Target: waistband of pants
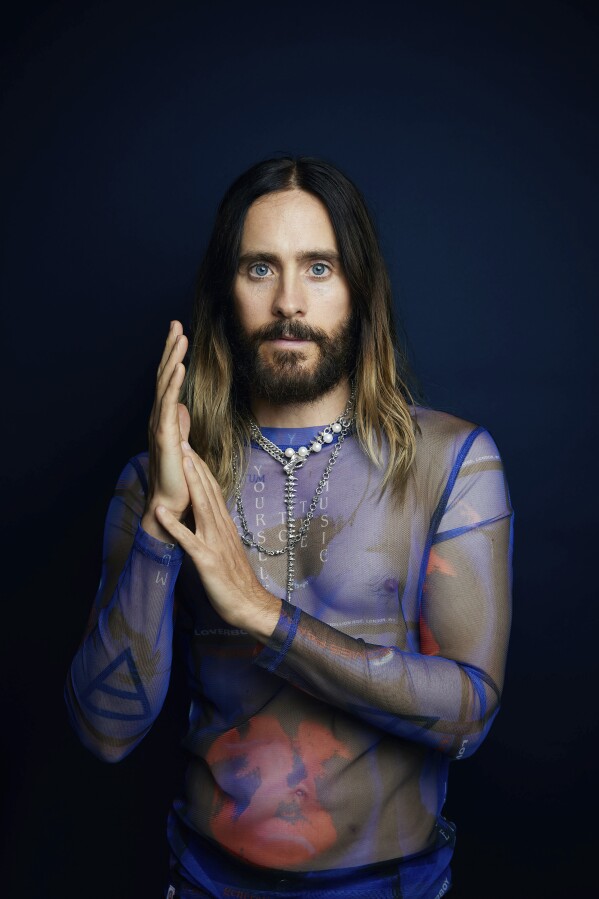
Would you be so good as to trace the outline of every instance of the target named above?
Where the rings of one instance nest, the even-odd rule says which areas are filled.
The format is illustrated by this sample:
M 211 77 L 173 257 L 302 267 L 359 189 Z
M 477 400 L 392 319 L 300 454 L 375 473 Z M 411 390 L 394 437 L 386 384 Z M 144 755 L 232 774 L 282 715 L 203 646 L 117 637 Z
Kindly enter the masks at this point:
M 442 899 L 451 886 L 450 862 L 455 841 L 455 827 L 441 818 L 435 829 L 434 843 L 426 849 L 413 855 L 361 866 L 304 872 L 260 868 L 244 863 L 195 832 L 186 835 L 186 851 L 182 859 L 173 853 L 171 857 L 171 885 L 174 891 L 169 899 L 193 899 L 201 897 L 232 897 L 236 899 L 273 899 L 277 897 L 313 897 L 317 899 L 332 897 L 376 897 L 384 899 Z
M 416 899 L 443 899 L 452 888 L 451 872 L 449 866 L 426 886 L 416 887 L 406 893 L 398 877 L 386 878 L 373 877 L 358 884 L 347 881 L 337 888 L 327 889 L 305 887 L 300 890 L 288 889 L 285 884 L 280 884 L 276 890 L 257 891 L 252 888 L 217 885 L 215 890 L 207 890 L 192 886 L 176 876 L 172 875 L 172 881 L 163 895 L 165 899 L 307 899 L 359 899 Z

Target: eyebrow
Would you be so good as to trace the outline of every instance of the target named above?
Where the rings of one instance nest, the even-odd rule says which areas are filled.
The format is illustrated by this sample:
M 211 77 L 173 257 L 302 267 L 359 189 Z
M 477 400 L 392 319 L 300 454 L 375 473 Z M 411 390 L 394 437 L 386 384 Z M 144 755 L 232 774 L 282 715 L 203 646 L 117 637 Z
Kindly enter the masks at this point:
M 300 262 L 318 258 L 337 263 L 341 261 L 338 253 L 331 249 L 320 249 L 316 248 L 303 251 L 295 255 L 296 261 Z M 238 261 L 238 265 L 258 261 L 258 260 L 277 264 L 281 264 L 281 259 L 277 254 L 258 250 L 253 251 L 251 250 L 240 255 Z

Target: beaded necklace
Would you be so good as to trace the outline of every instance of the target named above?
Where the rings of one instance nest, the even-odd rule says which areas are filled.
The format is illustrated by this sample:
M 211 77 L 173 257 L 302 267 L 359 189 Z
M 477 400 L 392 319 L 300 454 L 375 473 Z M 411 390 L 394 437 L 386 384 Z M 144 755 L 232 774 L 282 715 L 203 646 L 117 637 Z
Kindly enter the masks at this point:
M 289 602 L 295 585 L 295 555 L 296 545 L 307 533 L 319 499 L 328 481 L 344 440 L 352 427 L 355 410 L 355 386 L 352 391 L 344 412 L 333 422 L 321 430 L 307 445 L 300 446 L 297 451 L 290 447 L 283 451 L 275 444 L 263 435 L 255 421 L 250 421 L 251 435 L 256 444 L 282 465 L 286 478 L 284 490 L 284 502 L 286 507 L 287 529 L 287 541 L 284 547 L 277 549 L 269 549 L 258 543 L 249 529 L 242 500 L 237 459 L 233 458 L 233 469 L 235 480 L 234 494 L 238 513 L 242 528 L 241 540 L 246 546 L 258 549 L 266 555 L 272 557 L 287 553 L 287 571 L 286 598 Z M 337 441 L 316 488 L 306 515 L 300 527 L 296 529 L 294 509 L 298 479 L 295 472 L 303 466 L 310 455 L 321 451 L 324 446 L 332 444 L 336 435 Z

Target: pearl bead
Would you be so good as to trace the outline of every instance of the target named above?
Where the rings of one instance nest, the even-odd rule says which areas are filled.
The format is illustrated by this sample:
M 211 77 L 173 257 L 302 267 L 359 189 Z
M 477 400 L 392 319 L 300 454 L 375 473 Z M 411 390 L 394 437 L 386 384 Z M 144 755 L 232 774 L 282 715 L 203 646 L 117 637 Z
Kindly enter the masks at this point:
M 305 457 L 308 455 L 309 451 L 305 446 L 300 446 L 297 451 L 298 453 L 301 457 Z
M 341 432 L 342 431 L 342 427 L 340 423 L 336 422 L 334 423 L 333 423 L 331 427 L 333 432 L 337 434 Z
M 332 442 L 333 440 L 333 436 L 332 434 L 327 432 L 323 434 L 323 441 L 328 444 Z
M 322 444 L 318 441 L 314 441 L 311 445 L 311 450 L 316 453 L 320 452 L 322 448 Z
M 288 458 L 292 458 L 295 454 L 295 450 L 293 448 L 289 447 L 284 451 L 284 455 Z

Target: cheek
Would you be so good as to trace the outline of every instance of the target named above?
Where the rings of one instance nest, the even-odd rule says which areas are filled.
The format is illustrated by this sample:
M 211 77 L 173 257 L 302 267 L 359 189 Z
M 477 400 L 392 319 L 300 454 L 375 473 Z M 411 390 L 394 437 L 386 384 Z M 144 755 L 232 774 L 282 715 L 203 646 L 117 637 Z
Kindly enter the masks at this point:
M 235 283 L 233 294 L 233 308 L 239 322 L 243 327 L 251 327 L 261 323 L 269 308 L 270 302 L 270 294 L 266 284 L 249 284 L 245 283 Z
M 343 325 L 351 315 L 351 304 L 349 296 L 339 295 L 338 293 L 327 297 L 322 296 L 322 302 L 319 316 L 321 325 L 330 331 L 335 330 Z
M 314 295 L 316 300 L 320 301 L 318 304 L 323 311 L 331 318 L 344 319 L 350 314 L 351 308 L 351 300 L 349 290 L 344 286 L 337 284 L 320 284 Z

